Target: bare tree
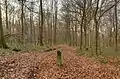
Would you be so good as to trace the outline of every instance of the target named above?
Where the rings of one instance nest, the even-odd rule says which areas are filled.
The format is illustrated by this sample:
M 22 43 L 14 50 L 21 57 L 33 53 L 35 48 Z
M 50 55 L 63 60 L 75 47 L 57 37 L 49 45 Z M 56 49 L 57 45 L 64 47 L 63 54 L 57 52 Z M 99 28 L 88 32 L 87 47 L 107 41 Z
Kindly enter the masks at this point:
M 8 47 L 5 41 L 4 36 L 2 23 L 2 15 L 1 6 L 1 2 L 0 4 L 0 48 L 8 48 Z
M 42 47 L 43 43 L 43 9 L 42 4 L 42 0 L 40 0 L 40 8 L 39 6 L 40 10 L 41 18 L 40 18 L 39 19 L 39 34 L 40 32 L 39 42 Z M 41 19 L 41 24 L 40 22 Z M 39 14 L 39 18 L 40 16 Z
M 30 35 L 31 38 L 30 39 L 32 44 L 33 40 L 33 2 L 31 2 L 31 6 L 30 15 L 30 33 L 31 37 Z
M 116 30 L 115 37 L 115 46 L 116 50 L 115 48 L 116 52 L 118 49 L 118 27 L 117 23 L 118 25 L 117 14 L 117 0 L 115 0 L 115 32 Z
M 9 29 L 8 26 L 8 1 L 6 0 L 5 1 L 6 13 L 5 11 L 6 15 L 6 25 L 7 31 Z
M 47 9 L 48 13 L 48 15 L 47 15 L 49 19 L 46 20 L 49 20 L 50 18 L 50 24 L 49 22 L 50 25 L 48 27 L 48 42 L 51 46 L 52 44 L 52 34 L 53 22 L 53 16 L 52 18 L 53 14 L 53 2 L 55 1 L 52 0 L 50 3 L 50 13 Z
M 57 6 L 58 0 L 53 1 L 56 3 L 54 4 L 55 10 L 55 16 L 54 29 L 54 44 L 56 44 L 56 37 L 57 33 L 56 35 L 57 31 L 56 33 L 57 27 L 57 11 L 58 7 Z
M 21 38 L 24 42 L 24 33 L 25 29 L 24 24 L 24 3 L 27 1 L 25 0 L 17 0 L 21 2 L 21 22 L 22 30 L 22 34 Z
M 95 27 L 96 37 L 95 35 L 96 39 L 96 54 L 98 54 L 98 39 L 99 31 L 98 24 L 97 15 L 99 7 L 99 0 L 97 0 L 96 9 L 95 10 L 94 17 Z

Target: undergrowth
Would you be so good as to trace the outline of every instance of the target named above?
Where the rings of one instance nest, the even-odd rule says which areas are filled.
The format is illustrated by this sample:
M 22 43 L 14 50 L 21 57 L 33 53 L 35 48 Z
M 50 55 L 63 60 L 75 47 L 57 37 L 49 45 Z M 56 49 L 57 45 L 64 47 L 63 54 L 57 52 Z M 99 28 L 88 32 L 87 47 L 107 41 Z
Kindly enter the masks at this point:
M 113 59 L 117 56 L 120 60 L 120 50 L 116 51 L 115 51 L 113 47 L 100 48 L 103 49 L 99 51 L 98 55 L 96 55 L 95 50 L 95 48 L 89 48 L 89 50 L 85 50 L 85 49 L 80 50 L 79 46 L 76 50 L 78 55 L 81 56 L 85 56 L 93 58 L 95 58 L 95 60 L 99 61 L 101 63 L 105 64 L 109 63 L 109 62 L 111 56 L 111 60 L 115 60 Z M 119 64 L 119 63 L 118 62 L 118 64 Z
M 47 45 L 41 46 L 39 44 L 35 44 L 27 43 L 23 44 L 17 41 L 8 41 L 7 44 L 9 48 L 10 49 L 6 49 L 0 48 L 0 55 L 9 55 L 15 53 L 20 53 L 26 51 L 30 51 L 28 52 L 34 51 L 38 51 L 46 49 L 48 46 Z M 20 50 L 18 51 L 12 51 L 14 50 Z

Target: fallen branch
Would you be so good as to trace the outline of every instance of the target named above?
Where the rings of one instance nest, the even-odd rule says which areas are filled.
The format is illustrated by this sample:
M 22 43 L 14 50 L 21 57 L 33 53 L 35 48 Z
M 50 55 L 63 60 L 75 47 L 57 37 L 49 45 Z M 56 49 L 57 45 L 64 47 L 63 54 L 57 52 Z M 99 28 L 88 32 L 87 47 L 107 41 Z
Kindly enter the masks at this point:
M 56 50 L 62 47 L 52 47 L 50 48 L 46 48 L 48 49 L 43 50 L 43 52 L 48 52 Z

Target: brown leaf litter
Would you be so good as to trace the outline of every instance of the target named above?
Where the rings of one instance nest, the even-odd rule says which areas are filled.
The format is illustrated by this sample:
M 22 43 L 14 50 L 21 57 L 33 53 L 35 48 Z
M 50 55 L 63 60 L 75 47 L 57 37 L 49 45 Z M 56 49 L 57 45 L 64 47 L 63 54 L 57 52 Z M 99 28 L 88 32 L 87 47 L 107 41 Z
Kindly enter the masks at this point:
M 57 66 L 56 61 L 56 50 L 55 50 L 48 52 L 30 52 L 18 54 L 14 54 L 14 55 L 0 57 L 0 79 L 120 79 L 120 72 L 119 68 L 116 67 L 112 65 L 108 64 L 106 64 L 104 65 L 98 62 L 97 62 L 93 59 L 81 56 L 77 56 L 76 52 L 75 54 L 75 49 L 66 45 L 61 45 L 57 47 L 60 47 L 63 53 L 63 66 L 59 67 Z

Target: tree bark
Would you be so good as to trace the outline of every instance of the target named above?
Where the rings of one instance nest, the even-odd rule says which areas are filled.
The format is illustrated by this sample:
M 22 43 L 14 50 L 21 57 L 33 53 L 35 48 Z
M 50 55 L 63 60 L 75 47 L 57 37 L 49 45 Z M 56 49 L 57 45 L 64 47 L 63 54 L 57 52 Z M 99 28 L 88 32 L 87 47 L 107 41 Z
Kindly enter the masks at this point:
M 7 0 L 5 0 L 6 12 L 6 27 L 9 32 L 8 21 L 8 5 Z
M 86 15 L 86 0 L 84 0 L 84 11 L 83 9 L 84 17 L 83 15 L 84 19 L 84 30 L 85 42 L 84 47 L 86 50 L 87 46 L 86 48 L 87 44 L 87 34 L 86 21 L 87 21 L 86 18 L 87 18 Z
M 54 44 L 56 44 L 56 36 L 57 34 L 56 35 L 57 25 L 57 9 L 58 9 L 57 5 L 58 1 L 56 0 L 55 1 L 55 17 L 54 30 Z
M 40 7 L 41 19 L 40 17 L 41 21 L 41 25 L 39 22 L 39 28 L 40 26 L 39 31 L 40 35 L 39 40 L 40 45 L 43 46 L 43 9 L 42 4 L 42 0 L 40 0 Z M 39 21 L 40 21 L 40 20 L 39 19 Z
M 115 0 L 115 49 L 117 52 L 118 48 L 118 28 L 117 23 L 118 25 L 117 14 L 117 0 Z
M 0 48 L 8 48 L 8 47 L 5 41 L 4 36 L 2 23 L 2 14 L 1 7 L 1 3 L 0 5 Z
M 21 13 L 22 11 L 21 16 L 21 20 L 22 30 L 22 34 L 21 39 L 23 44 L 24 38 L 24 0 L 22 0 L 21 9 Z
M 99 7 L 99 0 L 97 0 L 96 10 L 95 11 L 94 16 L 95 28 L 96 36 L 95 37 L 96 41 L 95 39 L 96 46 L 94 47 L 96 47 L 95 52 L 96 50 L 96 55 L 98 55 L 98 41 L 99 29 L 98 25 L 97 14 Z
M 33 11 L 32 13 L 33 9 L 33 2 L 31 2 L 31 6 L 30 15 L 30 42 L 33 43 Z

